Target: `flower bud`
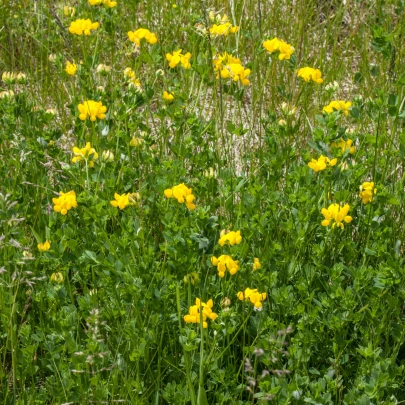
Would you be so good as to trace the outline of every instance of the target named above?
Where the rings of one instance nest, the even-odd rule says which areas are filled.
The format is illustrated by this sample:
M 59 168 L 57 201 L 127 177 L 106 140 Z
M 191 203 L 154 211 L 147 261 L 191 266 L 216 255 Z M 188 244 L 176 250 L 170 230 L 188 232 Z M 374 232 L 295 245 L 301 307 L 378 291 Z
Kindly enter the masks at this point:
M 99 64 L 96 69 L 97 73 L 99 73 L 103 75 L 105 75 L 111 71 L 111 66 L 106 65 L 102 64 Z
M 5 82 L 7 84 L 14 84 L 16 80 L 16 74 L 12 72 L 3 72 L 2 77 L 3 82 Z
M 228 307 L 230 306 L 231 302 L 229 298 L 226 297 L 222 300 L 221 305 L 223 308 Z
M 139 201 L 140 201 L 141 196 L 139 196 L 141 195 L 137 192 L 133 193 L 130 193 L 129 196 L 129 201 L 133 204 L 134 204 Z
M 64 282 L 64 278 L 62 273 L 60 272 L 56 272 L 51 275 L 50 280 L 55 283 L 62 284 Z
M 287 124 L 286 120 L 282 119 L 281 118 L 278 122 L 279 127 L 280 126 L 285 127 Z
M 333 83 L 329 83 L 325 86 L 325 90 L 331 93 L 332 93 L 336 92 L 339 88 L 339 86 L 338 82 L 334 81 Z
M 216 177 L 217 174 L 215 170 L 211 167 L 210 167 L 206 170 L 204 170 L 203 175 L 208 178 L 212 178 Z
M 64 15 L 67 17 L 73 17 L 75 15 L 76 11 L 75 7 L 69 6 L 64 6 L 63 12 L 64 10 Z
M 14 99 L 15 95 L 13 91 L 11 90 L 5 90 L 7 91 L 0 92 L 0 99 L 7 99 L 9 100 Z
M 16 81 L 18 84 L 22 84 L 26 83 L 27 79 L 26 78 L 26 74 L 21 72 L 16 75 Z
M 105 162 L 113 162 L 114 160 L 114 154 L 109 150 L 107 150 L 102 152 L 102 160 Z
M 144 142 L 142 138 L 137 137 L 133 137 L 130 142 L 130 145 L 136 147 L 140 147 L 143 143 Z

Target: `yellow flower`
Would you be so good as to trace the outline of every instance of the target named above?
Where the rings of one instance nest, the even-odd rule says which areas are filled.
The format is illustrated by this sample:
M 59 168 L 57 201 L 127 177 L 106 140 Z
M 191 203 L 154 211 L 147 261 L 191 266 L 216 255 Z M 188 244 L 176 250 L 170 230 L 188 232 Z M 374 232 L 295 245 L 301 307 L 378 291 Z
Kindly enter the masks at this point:
M 67 74 L 72 76 L 76 74 L 77 70 L 77 65 L 74 63 L 69 62 L 71 61 L 67 61 L 66 64 L 65 70 Z
M 224 67 L 225 65 L 233 63 L 234 64 L 241 64 L 241 62 L 239 58 L 235 58 L 233 55 L 229 54 L 226 52 L 222 53 L 224 54 L 218 54 L 213 57 L 214 71 L 220 72 Z M 217 74 L 217 78 L 219 77 Z
M 81 35 L 83 34 L 87 36 L 91 34 L 91 30 L 95 30 L 99 27 L 99 23 L 98 22 L 94 22 L 94 23 L 89 19 L 79 19 L 77 20 L 72 22 L 69 28 L 69 32 L 73 34 Z
M 210 34 L 214 36 L 226 36 L 230 34 L 234 34 L 234 33 L 238 32 L 239 28 L 238 26 L 232 26 L 231 22 L 227 22 L 219 25 L 215 24 L 209 29 Z
M 261 264 L 258 258 L 254 258 L 253 266 L 253 270 L 256 270 L 261 268 Z
M 211 257 L 211 263 L 216 267 L 217 267 L 219 277 L 224 277 L 225 275 L 226 270 L 228 270 L 231 275 L 234 275 L 240 269 L 239 262 L 240 261 L 234 261 L 230 256 L 226 255 L 222 255 L 217 258 L 214 256 Z
M 163 99 L 169 102 L 172 102 L 174 100 L 174 96 L 173 93 L 165 91 L 163 93 Z
M 291 56 L 294 52 L 294 48 L 289 44 L 284 41 L 277 38 L 273 38 L 272 40 L 267 40 L 263 42 L 263 46 L 269 53 L 273 53 L 277 51 L 279 51 L 279 55 L 278 56 L 279 60 L 288 59 L 290 59 Z
M 343 138 L 340 138 L 337 142 L 333 142 L 330 146 L 332 148 L 340 148 L 343 154 L 345 151 L 349 149 L 349 153 L 351 154 L 355 153 L 356 148 L 353 145 L 352 147 L 353 141 L 350 139 L 349 138 L 346 142 Z
M 195 197 L 192 193 L 192 189 L 187 187 L 184 183 L 180 183 L 182 184 L 177 185 L 170 189 L 166 189 L 163 194 L 168 198 L 175 198 L 180 203 L 185 203 L 186 207 L 190 210 L 195 210 L 196 206 L 193 202 L 195 198 Z
M 190 69 L 191 67 L 190 61 L 191 55 L 192 54 L 188 52 L 184 55 L 181 53 L 183 49 L 179 49 L 181 50 L 175 51 L 172 54 L 168 53 L 166 54 L 166 58 L 169 62 L 170 69 L 171 68 L 173 68 L 180 64 L 182 65 L 184 69 Z
M 242 301 L 244 300 L 249 301 L 253 304 L 256 309 L 260 309 L 262 306 L 262 301 L 263 301 L 267 298 L 267 294 L 265 293 L 259 293 L 257 289 L 254 289 L 246 288 L 244 292 L 238 292 L 237 295 L 238 299 Z
M 98 5 L 102 4 L 110 8 L 116 7 L 117 3 L 116 1 L 108 0 L 88 0 L 90 5 Z
M 225 246 L 223 245 L 228 244 L 232 246 L 236 244 L 240 244 L 242 240 L 242 237 L 239 231 L 233 232 L 235 231 L 231 231 L 227 233 L 222 235 L 219 240 L 218 242 L 220 246 Z
M 142 38 L 146 40 L 145 41 L 152 45 L 156 43 L 158 39 L 157 38 L 156 34 L 152 33 L 147 29 L 141 28 L 135 31 L 130 31 L 127 33 L 130 41 L 136 44 L 136 46 L 140 46 Z
M 349 114 L 349 109 L 352 105 L 351 101 L 346 102 L 342 100 L 334 100 L 336 101 L 331 101 L 328 105 L 323 108 L 323 111 L 328 114 L 329 114 L 335 111 L 339 111 L 343 112 L 346 116 Z
M 50 242 L 48 241 L 43 242 L 45 243 L 41 243 L 37 245 L 39 251 L 41 252 L 45 252 L 50 250 Z
M 60 197 L 57 198 L 53 198 L 52 201 L 54 205 L 54 210 L 55 212 L 59 212 L 63 215 L 66 215 L 69 210 L 77 207 L 76 195 L 74 191 L 70 191 L 66 193 L 60 192 Z
M 87 142 L 85 147 L 81 149 L 75 146 L 73 149 L 74 156 L 72 159 L 73 164 L 82 160 L 86 160 L 89 161 L 89 167 L 94 167 L 94 161 L 98 159 L 98 153 L 94 150 L 96 149 L 92 148 L 90 142 Z
M 327 157 L 322 155 L 317 159 L 319 160 L 313 159 L 308 164 L 308 166 L 316 172 L 321 171 L 329 167 L 335 166 L 337 162 L 337 157 L 331 160 Z
M 115 7 L 117 4 L 117 2 L 116 1 L 108 0 L 103 0 L 103 4 L 108 7 L 111 8 Z
M 322 209 L 321 212 L 325 219 L 321 222 L 322 226 L 329 226 L 333 220 L 332 227 L 333 228 L 337 226 L 343 229 L 344 227 L 343 220 L 345 223 L 349 223 L 352 221 L 352 217 L 347 215 L 351 207 L 347 203 L 343 207 L 336 203 L 330 205 L 327 209 L 325 208 Z
M 124 70 L 124 76 L 130 78 L 131 78 L 135 77 L 135 73 L 132 68 L 128 67 Z
M 78 107 L 80 114 L 79 116 L 80 120 L 85 120 L 89 117 L 91 121 L 96 121 L 96 118 L 103 119 L 107 118 L 105 112 L 107 111 L 107 107 L 102 105 L 102 102 L 97 102 L 92 100 L 88 100 L 83 102 L 83 104 L 79 104 Z
M 216 320 L 218 316 L 215 312 L 212 311 L 213 305 L 214 305 L 212 299 L 208 300 L 207 303 L 201 302 L 200 298 L 196 298 L 195 304 L 189 308 L 189 314 L 184 316 L 184 321 L 187 323 L 194 323 L 199 324 L 202 322 L 204 328 L 208 327 L 207 319 Z
M 250 84 L 250 81 L 246 78 L 250 75 L 251 71 L 250 69 L 245 69 L 241 64 L 237 63 L 231 63 L 226 65 L 225 65 L 221 71 L 220 72 L 221 77 L 225 79 L 230 78 L 232 78 L 234 82 L 240 81 L 242 85 L 246 86 Z
M 321 84 L 324 80 L 320 77 L 322 76 L 322 72 L 318 69 L 314 69 L 309 67 L 306 67 L 299 69 L 297 75 L 302 78 L 307 82 L 311 81 L 311 80 L 318 84 Z
M 374 182 L 364 182 L 360 187 L 360 193 L 359 195 L 362 200 L 363 204 L 366 204 L 373 201 L 373 195 L 376 194 L 377 190 L 374 186 Z
M 110 204 L 115 207 L 118 207 L 121 211 L 125 208 L 130 205 L 133 205 L 134 195 L 130 193 L 120 195 L 116 193 L 114 195 L 115 200 L 110 201 Z
M 50 280 L 55 283 L 62 284 L 64 282 L 64 278 L 62 273 L 60 272 L 56 272 L 51 275 Z

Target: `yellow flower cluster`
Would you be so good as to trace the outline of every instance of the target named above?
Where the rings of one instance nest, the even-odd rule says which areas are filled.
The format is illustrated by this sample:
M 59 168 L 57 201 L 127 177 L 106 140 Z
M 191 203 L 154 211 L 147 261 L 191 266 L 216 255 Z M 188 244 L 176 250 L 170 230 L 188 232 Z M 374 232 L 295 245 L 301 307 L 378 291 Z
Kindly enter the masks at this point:
M 45 243 L 41 243 L 37 245 L 39 251 L 41 252 L 45 252 L 50 250 L 50 242 L 48 241 L 43 242 Z
M 246 86 L 250 84 L 250 81 L 246 78 L 250 75 L 251 71 L 250 69 L 245 69 L 242 65 L 240 59 L 233 56 L 225 52 L 226 53 L 216 55 L 213 59 L 214 69 L 217 73 L 216 79 L 220 76 L 224 79 L 232 78 L 234 82 L 240 81 L 242 85 Z
M 278 56 L 279 60 L 288 59 L 290 59 L 291 56 L 294 52 L 294 48 L 289 44 L 284 41 L 277 38 L 272 38 L 274 39 L 264 41 L 263 46 L 269 53 L 273 53 L 277 51 L 279 52 Z
M 242 235 L 241 237 L 240 231 L 231 231 L 229 232 L 221 235 L 221 236 L 218 242 L 220 246 L 225 246 L 223 245 L 228 244 L 231 246 L 240 244 L 242 240 Z
M 360 187 L 360 193 L 359 195 L 362 200 L 363 204 L 366 204 L 373 201 L 373 195 L 376 194 L 377 190 L 375 186 L 374 182 L 364 182 Z
M 329 114 L 335 111 L 339 111 L 343 112 L 346 116 L 349 114 L 349 109 L 352 105 L 351 101 L 346 102 L 342 100 L 335 100 L 328 103 L 330 104 L 326 106 L 322 109 L 325 113 Z
M 168 102 L 172 102 L 174 100 L 174 96 L 172 92 L 170 92 L 164 91 L 163 94 L 163 99 L 167 101 Z
M 229 22 L 225 22 L 227 23 L 219 24 L 220 25 L 214 24 L 209 30 L 210 34 L 214 36 L 226 36 L 230 34 L 234 34 L 234 33 L 238 32 L 239 28 L 238 26 L 234 26 Z
M 315 69 L 310 67 L 305 67 L 300 69 L 299 68 L 297 75 L 302 78 L 307 82 L 311 81 L 311 80 L 318 84 L 319 84 L 323 83 L 322 74 L 322 73 L 319 69 Z
M 182 49 L 177 50 L 179 51 L 174 51 L 172 54 L 168 53 L 166 54 L 166 58 L 169 62 L 170 69 L 171 68 L 173 68 L 180 64 L 182 65 L 184 69 L 190 69 L 191 67 L 190 61 L 191 55 L 190 51 L 183 55 L 182 53 Z
M 235 261 L 228 255 L 222 255 L 218 257 L 218 258 L 214 256 L 211 257 L 211 263 L 216 267 L 217 267 L 219 277 L 224 277 L 225 275 L 226 270 L 228 270 L 231 275 L 234 275 L 240 269 L 239 262 L 240 261 Z
M 184 316 L 184 321 L 187 323 L 194 323 L 199 324 L 202 322 L 204 328 L 208 327 L 207 319 L 213 320 L 217 319 L 218 315 L 212 311 L 213 305 L 214 305 L 212 299 L 208 300 L 207 303 L 202 302 L 199 298 L 196 298 L 195 304 L 189 308 L 189 314 Z
M 130 31 L 127 33 L 130 41 L 136 44 L 136 46 L 140 46 L 142 38 L 146 40 L 145 41 L 152 45 L 156 43 L 158 39 L 157 38 L 156 34 L 153 33 L 147 29 L 141 28 L 135 31 Z
M 258 258 L 254 258 L 253 266 L 253 270 L 257 270 L 261 268 L 261 264 Z
M 222 53 L 224 54 L 218 54 L 213 57 L 213 59 L 214 71 L 218 72 L 216 78 L 219 78 L 219 75 L 226 65 L 233 64 L 241 64 L 241 60 L 226 52 Z
M 83 104 L 79 104 L 78 107 L 80 114 L 79 116 L 80 120 L 85 120 L 89 117 L 91 121 L 96 121 L 96 118 L 103 119 L 107 118 L 106 117 L 107 106 L 103 106 L 102 102 L 97 102 L 92 100 L 88 100 L 83 102 Z
M 102 4 L 110 8 L 116 7 L 117 3 L 116 1 L 108 0 L 88 0 L 90 5 L 98 5 Z
M 74 156 L 72 159 L 73 164 L 82 160 L 89 161 L 89 167 L 94 167 L 94 161 L 98 159 L 98 153 L 94 150 L 96 149 L 92 148 L 90 142 L 87 142 L 85 147 L 81 149 L 75 146 L 73 149 Z
M 76 195 L 74 191 L 70 191 L 66 193 L 60 192 L 60 197 L 56 198 L 53 198 L 52 201 L 54 205 L 54 210 L 55 212 L 59 212 L 63 215 L 66 215 L 69 210 L 77 207 Z
M 342 153 L 346 153 L 344 152 L 348 149 L 350 150 L 349 153 L 351 154 L 355 153 L 356 148 L 353 145 L 352 147 L 353 141 L 350 139 L 349 138 L 346 142 L 343 138 L 341 138 L 336 142 L 331 143 L 330 147 L 332 148 L 341 149 Z
M 196 206 L 193 202 L 195 198 L 195 197 L 192 193 L 192 189 L 187 187 L 184 183 L 180 183 L 182 184 L 177 185 L 170 189 L 166 189 L 163 194 L 168 198 L 175 198 L 180 203 L 185 203 L 187 208 L 190 210 L 195 210 Z
M 94 23 L 89 19 L 79 19 L 77 20 L 72 22 L 69 28 L 69 32 L 73 34 L 81 35 L 83 34 L 87 36 L 91 34 L 91 30 L 95 30 L 99 27 L 99 23 L 98 22 L 94 22 Z
M 71 61 L 67 61 L 66 64 L 65 70 L 67 74 L 72 76 L 76 74 L 77 69 L 77 65 L 74 63 L 69 62 Z
M 335 166 L 337 162 L 337 158 L 335 158 L 331 160 L 327 157 L 323 155 L 322 155 L 317 159 L 319 160 L 313 159 L 308 164 L 308 166 L 316 172 L 321 171 L 322 171 L 328 167 L 330 167 Z
M 333 228 L 337 226 L 343 229 L 344 227 L 343 220 L 345 223 L 349 223 L 352 221 L 352 217 L 347 215 L 351 207 L 347 203 L 343 207 L 336 203 L 332 203 L 327 209 L 325 208 L 322 209 L 321 212 L 325 219 L 321 223 L 322 226 L 329 226 L 333 220 L 332 227 Z
M 228 78 L 232 78 L 234 82 L 240 81 L 242 85 L 246 86 L 250 84 L 250 80 L 246 78 L 250 75 L 251 71 L 250 69 L 245 69 L 241 64 L 237 64 L 233 63 L 228 65 L 227 64 L 221 72 L 221 77 L 225 79 Z
M 263 306 L 262 301 L 263 301 L 267 298 L 267 294 L 265 293 L 259 293 L 257 289 L 254 289 L 246 288 L 244 292 L 238 292 L 237 295 L 238 299 L 242 301 L 244 300 L 249 301 L 254 305 L 256 309 L 259 309 Z

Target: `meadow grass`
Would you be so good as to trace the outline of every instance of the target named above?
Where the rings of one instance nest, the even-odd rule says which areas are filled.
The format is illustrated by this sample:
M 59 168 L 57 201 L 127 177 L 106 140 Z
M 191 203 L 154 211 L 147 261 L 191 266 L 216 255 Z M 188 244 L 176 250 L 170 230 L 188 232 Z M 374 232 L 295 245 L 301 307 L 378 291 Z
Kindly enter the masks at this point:
M 0 0 L 0 154 L 0 404 L 85 404 L 92 403 L 224 405 L 229 404 L 333 404 L 360 405 L 405 403 L 405 276 L 404 251 L 405 65 L 404 61 L 405 1 L 291 0 L 163 1 L 125 0 Z M 78 35 L 68 30 L 78 18 L 100 23 L 87 35 Z M 138 46 L 127 32 L 142 28 L 149 30 Z M 307 66 L 321 71 L 322 81 L 310 76 L 298 72 Z M 265 42 L 274 38 L 286 41 L 272 52 Z M 170 54 L 181 49 L 183 57 L 174 68 Z M 230 23 L 223 36 L 210 28 Z M 240 61 L 225 59 L 224 51 Z M 280 61 L 282 48 L 289 54 Z

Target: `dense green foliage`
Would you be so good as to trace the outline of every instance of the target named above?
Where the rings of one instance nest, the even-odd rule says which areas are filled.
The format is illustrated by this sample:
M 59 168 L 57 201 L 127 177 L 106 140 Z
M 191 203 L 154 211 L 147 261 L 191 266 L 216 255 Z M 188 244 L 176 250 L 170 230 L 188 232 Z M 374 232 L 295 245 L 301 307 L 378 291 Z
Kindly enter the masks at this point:
M 360 405 L 405 403 L 405 241 L 405 52 L 405 1 L 314 0 L 176 1 L 118 0 L 116 7 L 91 6 L 87 0 L 1 0 L 0 5 L 0 72 L 22 72 L 27 76 L 16 83 L 0 82 L 0 404 L 124 403 L 129 404 L 333 404 Z M 250 72 L 248 85 L 217 77 L 212 60 L 224 52 L 235 55 Z M 217 316 L 205 329 L 183 320 L 198 296 L 205 302 L 212 298 Z M 322 226 L 322 209 L 334 204 L 349 204 L 352 221 L 340 226 Z M 210 12 L 227 14 L 239 32 L 216 38 L 204 32 L 211 26 Z M 106 119 L 79 120 L 78 105 L 85 100 L 101 101 L 107 108 Z M 263 40 L 281 38 L 296 48 L 290 59 L 280 60 L 263 49 Z M 193 189 L 195 211 L 164 195 L 164 191 L 182 183 Z M 221 278 L 210 259 L 226 253 L 239 262 L 240 270 Z M 76 36 L 67 31 L 72 21 L 86 17 L 101 24 L 90 36 Z M 134 47 L 126 32 L 144 27 L 157 35 L 158 43 Z M 78 204 L 64 215 L 54 211 L 52 199 L 73 189 Z M 191 53 L 191 69 L 170 68 L 165 55 L 179 49 Z M 260 311 L 236 296 L 248 287 L 268 294 Z M 99 155 L 93 167 L 84 159 L 73 164 L 72 147 L 84 148 L 89 141 Z M 322 70 L 323 84 L 303 81 L 296 72 L 307 65 Z M 242 243 L 231 246 L 217 244 L 222 230 L 241 231 Z M 337 164 L 315 173 L 307 164 L 322 155 L 337 159 Z M 122 210 L 109 204 L 115 193 L 140 193 Z M 333 100 L 352 101 L 348 113 L 322 111 Z M 365 182 L 374 182 L 376 192 L 366 205 L 361 201 L 359 187 Z M 123 71 L 130 66 L 142 86 L 131 86 Z M 341 140 L 353 140 L 354 150 L 330 147 Z M 70 75 L 65 71 L 66 61 L 77 63 L 77 73 Z M 36 245 L 50 240 L 50 250 L 41 253 Z M 174 101 L 163 100 L 163 91 L 173 92 Z M 259 259 L 262 267 L 253 271 L 254 257 Z M 101 73 L 100 64 L 112 69 Z

